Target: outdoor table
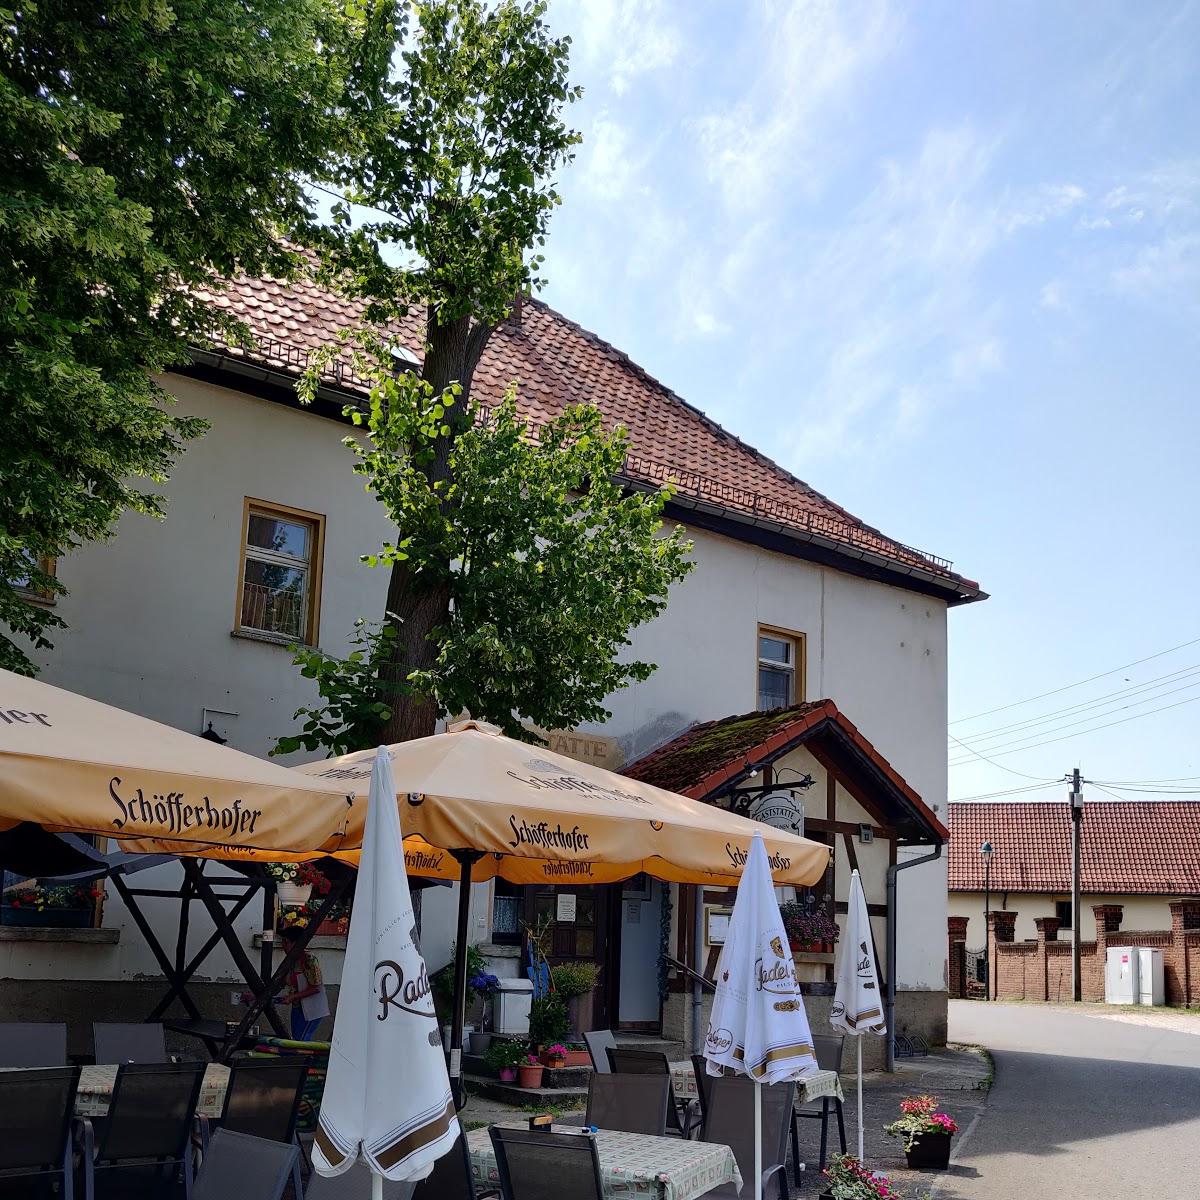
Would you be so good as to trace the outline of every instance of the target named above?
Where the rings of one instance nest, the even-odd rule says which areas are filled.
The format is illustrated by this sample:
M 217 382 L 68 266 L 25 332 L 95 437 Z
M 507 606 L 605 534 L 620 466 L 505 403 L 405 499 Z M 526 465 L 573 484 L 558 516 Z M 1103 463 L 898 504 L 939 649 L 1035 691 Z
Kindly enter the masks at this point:
M 163 1022 L 164 1028 L 184 1036 L 194 1037 L 204 1042 L 210 1058 L 217 1059 L 229 1035 L 229 1029 L 225 1022 L 217 1020 L 193 1019 L 168 1019 Z M 254 1040 L 253 1034 L 242 1038 L 243 1045 Z
M 114 1064 L 99 1064 L 82 1067 L 76 1099 L 75 1111 L 77 1116 L 97 1117 L 107 1115 L 115 1084 L 118 1067 Z M 212 1119 L 220 1118 L 223 1109 L 230 1073 L 228 1066 L 211 1062 L 207 1065 L 198 1100 L 197 1113 Z
M 795 1107 L 801 1107 L 827 1097 L 844 1100 L 839 1074 L 835 1071 L 819 1070 L 796 1085 Z M 677 1098 L 698 1098 L 698 1090 L 692 1064 L 689 1060 L 670 1062 L 670 1070 L 674 1091 Z
M 595 1135 L 604 1196 L 609 1200 L 620 1200 L 627 1197 L 652 1197 L 656 1200 L 692 1200 L 726 1183 L 735 1182 L 740 1188 L 742 1181 L 732 1150 L 724 1145 L 673 1138 L 648 1136 L 600 1129 Z M 488 1128 L 480 1128 L 466 1135 L 473 1178 L 477 1187 L 498 1188 L 499 1182 L 496 1160 Z M 527 1122 L 500 1122 L 505 1126 L 527 1129 Z M 560 1126 L 555 1131 L 579 1132 L 579 1127 Z

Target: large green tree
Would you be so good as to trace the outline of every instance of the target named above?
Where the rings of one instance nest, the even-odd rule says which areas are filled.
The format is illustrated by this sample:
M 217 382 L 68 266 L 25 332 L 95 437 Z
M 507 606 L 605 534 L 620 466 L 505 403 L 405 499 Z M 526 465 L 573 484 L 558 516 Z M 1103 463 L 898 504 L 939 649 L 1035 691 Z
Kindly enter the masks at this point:
M 387 61 L 389 8 L 341 7 L 337 0 L 39 0 L 0 4 L 0 466 L 0 625 L 41 649 L 61 622 L 51 607 L 29 600 L 29 592 L 62 593 L 62 585 L 41 568 L 83 541 L 106 537 L 124 510 L 161 516 L 164 500 L 155 492 L 185 442 L 203 432 L 203 423 L 178 414 L 152 375 L 185 361 L 189 344 L 239 335 L 203 292 L 239 272 L 287 276 L 299 265 L 295 248 L 283 239 L 310 233 L 315 217 L 302 180 L 326 173 L 350 126 L 344 100 L 364 108 Z M 24 671 L 34 669 L 18 643 L 0 631 L 0 665 Z
M 395 26 L 403 30 L 401 54 L 379 104 L 359 103 L 354 146 L 333 178 L 348 203 L 335 206 L 336 231 L 326 256 L 329 281 L 367 302 L 366 319 L 378 326 L 416 306 L 425 312 L 425 343 L 421 374 L 430 402 L 445 409 L 414 467 L 450 527 L 483 514 L 456 511 L 465 496 L 454 484 L 458 442 L 472 426 L 471 394 L 474 371 L 491 334 L 521 293 L 540 284 L 541 248 L 556 203 L 555 172 L 569 161 L 579 136 L 564 121 L 565 109 L 580 93 L 568 80 L 569 39 L 553 37 L 544 20 L 545 4 L 512 0 L 433 0 L 399 7 Z M 435 690 L 410 684 L 428 678 L 447 653 L 445 637 L 466 579 L 451 569 L 456 543 L 449 537 L 418 557 L 392 558 L 385 621 L 390 634 L 379 648 L 378 678 L 389 707 L 380 735 L 394 742 L 431 733 L 439 710 Z M 443 403 L 450 387 L 457 391 L 457 404 Z

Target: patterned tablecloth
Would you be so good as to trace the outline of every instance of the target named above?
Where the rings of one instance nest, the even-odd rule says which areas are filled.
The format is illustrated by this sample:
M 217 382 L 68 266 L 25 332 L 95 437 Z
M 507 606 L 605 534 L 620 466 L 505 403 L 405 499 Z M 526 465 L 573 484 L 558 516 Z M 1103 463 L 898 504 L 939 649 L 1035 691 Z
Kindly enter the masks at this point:
M 103 1116 L 107 1114 L 116 1078 L 117 1068 L 116 1064 L 98 1064 L 82 1068 L 76 1102 L 76 1114 L 80 1116 Z M 229 1067 L 221 1064 L 208 1063 L 201 1087 L 197 1112 L 207 1117 L 216 1119 L 221 1115 L 229 1079 Z
M 840 1100 L 844 1099 L 839 1076 L 835 1071 L 819 1071 L 797 1084 L 795 1104 L 799 1107 L 826 1097 L 832 1097 Z M 695 1098 L 699 1095 L 691 1061 L 677 1061 L 670 1064 L 674 1092 L 678 1099 Z
M 663 1138 L 605 1130 L 601 1130 L 595 1135 L 605 1197 L 614 1200 L 630 1197 L 653 1197 L 657 1200 L 692 1200 L 726 1183 L 735 1182 L 740 1189 L 742 1181 L 732 1150 L 723 1145 L 672 1138 Z M 498 1180 L 496 1161 L 488 1129 L 483 1127 L 467 1134 L 473 1175 L 476 1185 L 497 1188 Z M 525 1128 L 525 1124 L 514 1122 L 512 1127 Z

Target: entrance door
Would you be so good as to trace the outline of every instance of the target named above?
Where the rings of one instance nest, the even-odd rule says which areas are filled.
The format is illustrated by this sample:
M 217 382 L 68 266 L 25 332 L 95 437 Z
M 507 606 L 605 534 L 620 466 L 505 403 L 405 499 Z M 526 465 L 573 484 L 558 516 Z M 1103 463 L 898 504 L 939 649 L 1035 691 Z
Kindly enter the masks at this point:
M 661 950 L 661 888 L 666 886 L 642 874 L 618 886 L 621 909 L 619 955 L 619 998 L 618 1025 L 622 1029 L 658 1032 L 660 1028 L 659 961 Z
M 528 887 L 526 895 L 526 921 L 532 928 L 551 920 L 554 924 L 549 959 L 551 966 L 568 961 L 588 960 L 605 966 L 608 936 L 608 889 L 603 886 L 576 886 Z M 583 1013 L 586 1030 L 608 1028 L 608 1007 L 606 982 L 602 974 L 600 984 L 592 995 L 592 1013 L 589 1021 Z

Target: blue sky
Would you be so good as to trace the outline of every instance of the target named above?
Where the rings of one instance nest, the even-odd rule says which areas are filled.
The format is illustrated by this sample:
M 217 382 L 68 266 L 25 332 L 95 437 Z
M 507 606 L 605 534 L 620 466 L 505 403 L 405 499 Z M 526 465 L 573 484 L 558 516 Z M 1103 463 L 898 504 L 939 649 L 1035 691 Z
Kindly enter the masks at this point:
M 950 558 L 994 598 L 951 613 L 951 718 L 971 716 L 1200 638 L 1196 544 L 1200 279 L 1200 8 L 1197 4 L 929 3 L 657 3 L 652 0 L 554 0 L 549 22 L 574 38 L 573 76 L 587 91 L 571 115 L 586 139 L 562 183 L 564 203 L 551 228 L 546 299 L 623 349 L 662 380 L 841 504 L 902 540 Z M 1022 707 L 950 726 L 996 760 L 951 767 L 952 798 L 1054 780 L 1077 763 L 1095 780 L 1135 781 L 1200 776 L 1200 669 L 1199 643 Z M 984 739 L 990 731 L 1144 684 L 1146 689 Z M 1087 727 L 1193 698 L 1197 701 L 1087 735 Z M 1019 733 L 1027 743 L 1068 735 L 1067 740 L 1004 754 Z

